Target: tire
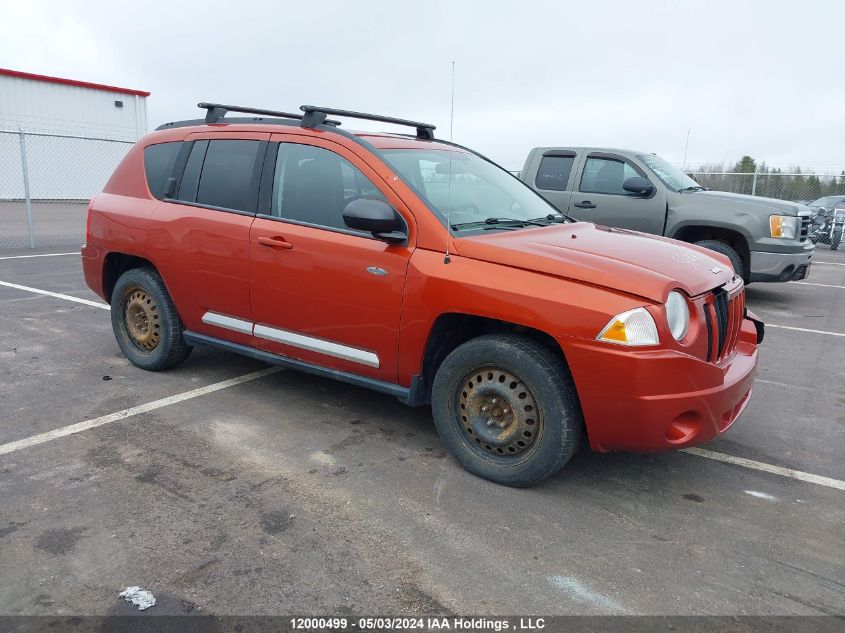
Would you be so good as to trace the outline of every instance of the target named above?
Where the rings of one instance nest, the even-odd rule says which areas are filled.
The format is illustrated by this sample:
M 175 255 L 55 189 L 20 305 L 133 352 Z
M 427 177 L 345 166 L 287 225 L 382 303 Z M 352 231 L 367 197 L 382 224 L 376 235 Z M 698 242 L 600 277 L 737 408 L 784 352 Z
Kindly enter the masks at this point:
M 723 242 L 714 240 L 704 240 L 695 242 L 695 245 L 717 252 L 726 256 L 730 259 L 735 272 L 738 275 L 748 284 L 748 279 L 742 259 L 737 251 L 727 244 Z
M 184 361 L 191 353 L 192 347 L 187 345 L 182 335 L 183 327 L 174 305 L 160 276 L 155 270 L 148 268 L 135 268 L 122 274 L 115 285 L 111 299 L 111 317 L 114 334 L 122 351 L 133 364 L 143 369 L 154 371 L 170 368 Z
M 830 246 L 831 250 L 837 250 L 841 242 L 842 237 L 842 233 L 834 232 L 832 236 L 831 235 Z
M 432 408 L 436 428 L 443 444 L 467 470 L 481 477 L 507 486 L 524 487 L 535 484 L 557 473 L 581 446 L 584 424 L 575 386 L 567 367 L 558 356 L 530 338 L 508 334 L 482 336 L 461 344 L 447 356 L 438 369 L 433 383 Z

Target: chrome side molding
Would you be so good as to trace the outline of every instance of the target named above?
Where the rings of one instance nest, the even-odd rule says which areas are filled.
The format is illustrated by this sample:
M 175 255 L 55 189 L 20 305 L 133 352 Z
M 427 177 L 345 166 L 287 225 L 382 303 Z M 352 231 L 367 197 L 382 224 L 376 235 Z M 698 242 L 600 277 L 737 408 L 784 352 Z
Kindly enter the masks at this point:
M 378 356 L 373 352 L 294 332 L 255 323 L 241 319 L 208 311 L 202 317 L 203 323 L 242 333 L 253 335 L 260 338 L 357 363 L 376 368 L 381 365 Z

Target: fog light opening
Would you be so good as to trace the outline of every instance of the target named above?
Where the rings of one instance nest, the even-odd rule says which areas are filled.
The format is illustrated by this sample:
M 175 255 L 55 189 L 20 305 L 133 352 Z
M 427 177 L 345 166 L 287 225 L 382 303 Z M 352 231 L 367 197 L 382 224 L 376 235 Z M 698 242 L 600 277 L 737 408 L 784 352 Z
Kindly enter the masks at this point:
M 687 411 L 677 416 L 669 426 L 666 432 L 666 438 L 669 443 L 676 444 L 680 444 L 685 443 L 693 439 L 700 429 L 701 419 L 700 415 L 696 412 L 692 411 Z

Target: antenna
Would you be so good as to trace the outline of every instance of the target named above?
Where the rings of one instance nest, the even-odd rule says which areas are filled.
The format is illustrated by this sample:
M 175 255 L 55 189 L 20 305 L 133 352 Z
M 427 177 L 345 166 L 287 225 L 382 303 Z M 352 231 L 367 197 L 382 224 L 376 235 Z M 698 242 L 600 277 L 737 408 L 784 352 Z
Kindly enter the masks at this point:
M 691 129 L 689 126 L 686 138 L 685 150 L 684 153 L 683 166 L 682 168 L 684 173 L 686 174 L 687 154 L 689 142 L 689 138 Z
M 455 78 L 455 62 L 453 59 L 452 64 L 451 89 L 451 99 L 450 122 L 450 142 L 454 141 L 453 140 L 453 131 L 454 109 L 454 100 Z
M 449 205 L 446 216 L 447 225 L 444 264 L 449 264 L 451 260 L 449 252 L 449 246 L 451 235 L 451 224 L 450 220 L 451 206 L 451 192 L 452 170 L 452 160 L 450 156 L 449 161 L 449 170 L 448 195 Z M 455 62 L 453 59 L 452 63 L 451 86 L 450 126 L 450 143 L 453 139 L 454 102 L 455 72 Z

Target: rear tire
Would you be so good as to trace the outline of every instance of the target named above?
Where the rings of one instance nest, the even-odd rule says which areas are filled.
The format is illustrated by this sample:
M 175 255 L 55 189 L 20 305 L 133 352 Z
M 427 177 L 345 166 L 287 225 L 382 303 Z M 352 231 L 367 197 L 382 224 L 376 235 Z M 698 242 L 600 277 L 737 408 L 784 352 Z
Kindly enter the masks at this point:
M 121 349 L 129 360 L 138 367 L 152 371 L 167 369 L 184 361 L 193 350 L 182 337 L 183 327 L 172 301 L 161 277 L 155 270 L 147 268 L 136 268 L 125 272 L 117 281 L 111 296 L 111 317 L 114 334 Z
M 738 252 L 729 245 L 723 242 L 714 240 L 704 240 L 695 242 L 695 245 L 717 252 L 726 256 L 730 259 L 735 273 L 743 279 L 747 284 L 748 280 L 742 258 Z
M 481 477 L 508 486 L 523 487 L 535 484 L 558 472 L 581 446 L 583 419 L 575 387 L 568 369 L 558 356 L 530 338 L 508 334 L 480 336 L 459 346 L 446 357 L 436 373 L 432 394 L 432 410 L 438 433 L 444 445 L 467 470 Z

